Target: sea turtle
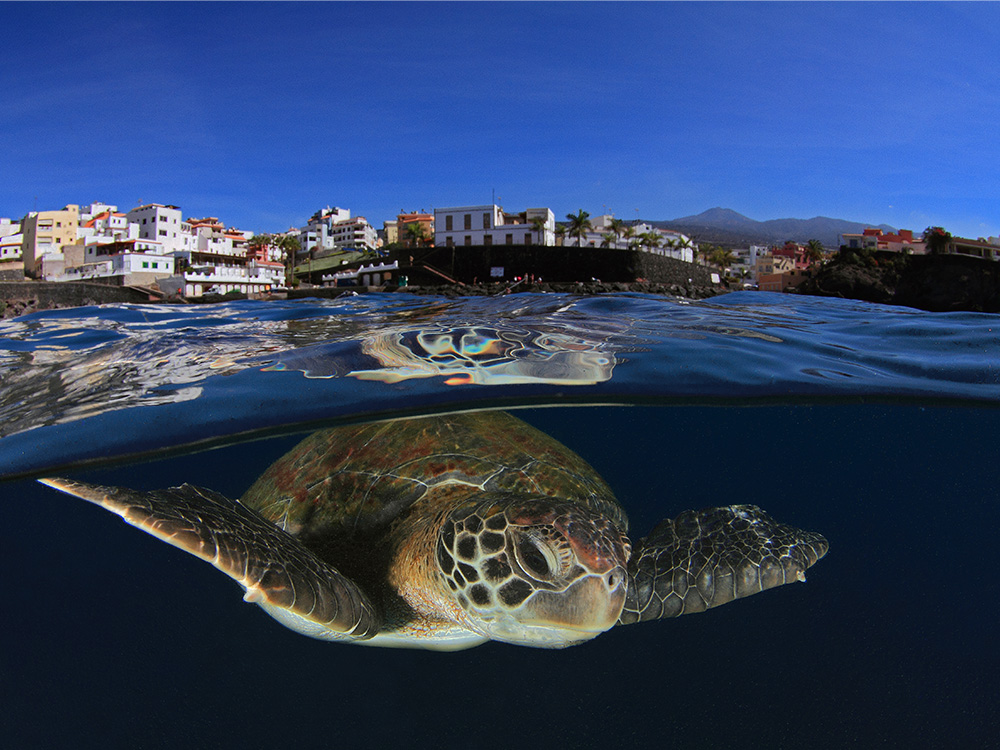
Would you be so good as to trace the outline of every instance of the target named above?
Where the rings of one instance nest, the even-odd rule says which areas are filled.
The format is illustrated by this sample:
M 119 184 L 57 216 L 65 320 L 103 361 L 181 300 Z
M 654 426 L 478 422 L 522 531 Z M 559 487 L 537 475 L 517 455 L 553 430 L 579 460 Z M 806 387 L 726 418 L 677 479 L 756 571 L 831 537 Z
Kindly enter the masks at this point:
M 587 462 L 549 436 L 504 412 L 477 412 L 340 427 L 315 432 L 268 468 L 238 502 L 190 484 L 153 492 L 97 486 L 66 479 L 42 479 L 45 484 L 108 508 L 136 527 L 210 562 L 240 583 L 250 601 L 293 630 L 325 640 L 449 650 L 465 648 L 490 640 L 540 647 L 562 647 L 588 640 L 613 626 L 701 611 L 781 584 L 804 579 L 804 571 L 827 552 L 823 536 L 779 524 L 754 505 L 738 505 L 685 512 L 658 525 L 634 546 L 627 536 L 627 518 L 610 489 Z

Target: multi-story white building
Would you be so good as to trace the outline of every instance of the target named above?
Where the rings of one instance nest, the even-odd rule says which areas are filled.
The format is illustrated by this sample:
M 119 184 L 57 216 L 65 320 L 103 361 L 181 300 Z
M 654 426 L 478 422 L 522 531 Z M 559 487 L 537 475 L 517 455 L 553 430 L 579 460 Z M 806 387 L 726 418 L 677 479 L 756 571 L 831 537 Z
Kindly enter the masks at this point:
M 23 235 L 21 231 L 21 223 L 7 218 L 0 218 L 0 271 L 23 271 L 22 258 L 22 249 Z
M 88 213 L 81 213 L 77 236 L 85 241 L 85 244 L 96 244 L 126 239 L 139 239 L 139 225 L 129 221 L 126 215 L 117 212 L 113 206 L 108 206 L 105 210 L 94 214 Z
M 314 259 L 341 250 L 375 250 L 381 245 L 377 231 L 361 216 L 352 219 L 350 210 L 337 207 L 327 207 L 314 214 L 307 225 L 299 230 L 298 238 L 300 245 L 299 258 L 304 259 L 311 254 Z
M 613 215 L 605 214 L 590 219 L 592 229 L 582 238 L 567 236 L 563 241 L 563 245 L 570 246 L 618 248 L 634 248 L 659 255 L 693 263 L 697 245 L 684 234 L 671 230 L 657 228 L 650 224 L 637 222 L 625 223 L 631 231 L 630 235 L 616 234 L 613 229 Z M 656 247 L 643 244 L 639 235 L 655 234 L 658 238 L 659 243 Z
M 175 262 L 172 255 L 166 254 L 163 244 L 153 240 L 143 240 L 131 238 L 106 242 L 92 242 L 83 247 L 83 263 L 67 266 L 59 277 L 53 280 L 68 281 L 91 280 L 109 281 L 123 285 L 149 286 L 174 274 Z
M 127 221 L 137 223 L 139 232 L 138 238 L 155 240 L 163 243 L 168 253 L 180 253 L 192 251 L 194 244 L 194 235 L 191 225 L 182 219 L 181 211 L 177 206 L 157 204 L 147 204 L 130 210 L 126 215 Z
M 434 210 L 434 240 L 437 247 L 492 245 L 538 245 L 551 246 L 555 244 L 555 222 L 553 212 L 547 208 L 533 208 L 520 213 L 508 213 L 495 203 L 488 205 L 441 208 Z M 536 231 L 532 219 L 542 219 L 542 228 Z

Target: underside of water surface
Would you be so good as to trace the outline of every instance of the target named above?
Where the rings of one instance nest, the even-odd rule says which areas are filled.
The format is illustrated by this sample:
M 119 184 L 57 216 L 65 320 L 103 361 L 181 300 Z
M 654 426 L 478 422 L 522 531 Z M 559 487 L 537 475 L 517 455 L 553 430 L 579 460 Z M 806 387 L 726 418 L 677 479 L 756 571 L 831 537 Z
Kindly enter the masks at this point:
M 857 302 L 760 293 L 736 293 L 700 302 L 630 294 L 589 297 L 547 294 L 518 294 L 495 298 L 432 298 L 401 295 L 368 295 L 329 301 L 247 302 L 195 307 L 117 305 L 37 313 L 0 324 L 0 478 L 34 474 L 54 468 L 140 458 L 332 424 L 470 409 L 583 404 L 724 404 L 882 402 L 992 406 L 1000 403 L 1000 353 L 993 315 L 937 314 Z

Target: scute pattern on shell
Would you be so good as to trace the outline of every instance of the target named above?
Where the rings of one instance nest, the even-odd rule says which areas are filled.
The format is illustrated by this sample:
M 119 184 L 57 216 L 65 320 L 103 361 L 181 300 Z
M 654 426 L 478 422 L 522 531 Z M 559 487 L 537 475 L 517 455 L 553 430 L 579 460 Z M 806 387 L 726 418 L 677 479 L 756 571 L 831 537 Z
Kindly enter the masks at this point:
M 580 503 L 608 516 L 624 529 L 628 521 L 609 487 L 584 460 L 550 437 L 509 414 L 493 411 L 444 415 L 416 419 L 333 428 L 313 434 L 269 468 L 246 493 L 241 501 L 293 535 L 307 534 L 312 537 L 356 531 L 372 532 L 388 525 L 420 499 L 441 494 L 453 501 L 456 493 L 496 492 L 553 497 Z

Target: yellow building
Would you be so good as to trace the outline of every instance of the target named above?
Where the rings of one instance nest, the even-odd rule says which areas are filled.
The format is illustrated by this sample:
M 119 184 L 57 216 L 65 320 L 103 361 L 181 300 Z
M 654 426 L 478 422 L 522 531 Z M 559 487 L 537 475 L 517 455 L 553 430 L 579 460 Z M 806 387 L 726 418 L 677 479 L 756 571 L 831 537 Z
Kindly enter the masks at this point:
M 31 212 L 22 219 L 22 256 L 25 274 L 32 277 L 39 277 L 42 260 L 45 256 L 58 256 L 61 261 L 61 246 L 77 243 L 79 220 L 79 205 L 71 204 L 58 211 L 49 211 Z

